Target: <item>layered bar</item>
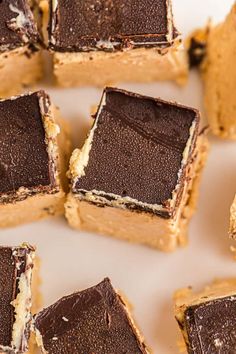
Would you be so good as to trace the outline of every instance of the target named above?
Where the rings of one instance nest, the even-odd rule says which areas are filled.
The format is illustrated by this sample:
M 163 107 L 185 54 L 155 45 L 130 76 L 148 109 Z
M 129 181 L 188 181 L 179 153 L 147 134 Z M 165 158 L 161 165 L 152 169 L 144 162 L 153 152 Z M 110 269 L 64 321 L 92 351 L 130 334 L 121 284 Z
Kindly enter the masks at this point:
M 88 1 L 80 0 L 50 0 L 49 29 L 49 46 L 54 58 L 54 73 L 58 84 L 64 87 L 93 85 L 101 86 L 122 81 L 129 82 L 149 82 L 159 80 L 175 80 L 182 84 L 187 76 L 188 68 L 187 61 L 181 38 L 173 23 L 171 0 L 135 0 L 123 0 L 119 1 L 111 0 L 92 0 Z
M 235 61 L 236 43 L 236 32 L 235 28 L 236 16 L 236 5 L 234 5 L 231 12 L 223 23 L 215 27 L 211 27 L 207 36 L 207 54 L 202 68 L 205 87 L 205 105 L 211 129 L 214 134 L 226 139 L 236 139 L 236 110 L 235 101 L 236 79 Z
M 31 281 L 35 249 L 27 244 L 24 244 L 19 247 L 0 247 L 0 353 L 6 353 L 17 354 L 26 353 L 28 349 L 28 342 L 30 334 L 31 312 L 31 300 L 32 296 L 31 287 Z
M 39 48 L 39 43 L 40 41 L 36 23 L 33 16 L 28 0 L 5 0 L 0 2 L 0 83 L 0 97 L 3 97 L 18 93 L 41 78 L 42 74 L 42 65 L 41 52 Z
M 142 243 L 166 251 L 173 251 L 178 244 L 186 244 L 186 239 L 188 222 L 195 208 L 200 173 L 205 161 L 207 146 L 204 134 L 199 134 L 199 112 L 191 108 L 114 88 L 106 88 L 94 120 L 94 124 L 82 149 L 73 151 L 70 163 L 71 191 L 66 202 L 66 216 L 71 226 L 75 228 L 105 234 L 134 242 Z
M 67 185 L 65 176 L 70 148 L 68 133 L 68 128 L 64 122 L 58 116 L 58 111 L 51 103 L 49 96 L 43 91 L 33 93 L 20 96 L 5 100 L 0 100 L 0 227 L 8 227 L 54 215 L 62 214 L 64 210 L 65 193 Z M 59 127 L 56 123 L 57 116 L 60 121 L 61 133 Z
M 236 335 L 235 331 L 236 325 L 236 279 L 226 280 L 216 281 L 205 289 L 204 291 L 194 295 L 191 289 L 185 289 L 177 292 L 176 295 L 175 315 L 184 338 L 188 354 L 207 354 L 236 353 Z
M 117 354 L 123 353 L 132 354 L 147 354 L 149 352 L 143 340 L 130 315 L 127 307 L 122 299 L 114 289 L 111 284 L 109 279 L 106 279 L 99 284 L 86 290 L 64 297 L 35 316 L 34 324 L 37 342 L 41 349 L 42 353 L 54 354 L 66 354 L 70 353 L 77 354 L 85 353 L 108 354 L 112 353 Z

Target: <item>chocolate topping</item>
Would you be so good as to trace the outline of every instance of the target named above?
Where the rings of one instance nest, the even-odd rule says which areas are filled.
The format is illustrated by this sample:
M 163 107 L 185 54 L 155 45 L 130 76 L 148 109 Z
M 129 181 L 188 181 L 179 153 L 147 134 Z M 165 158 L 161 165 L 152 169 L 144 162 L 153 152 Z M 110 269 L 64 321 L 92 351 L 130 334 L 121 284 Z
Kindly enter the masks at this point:
M 183 156 L 188 140 L 194 149 L 198 129 L 199 115 L 197 111 L 186 107 L 116 89 L 106 88 L 105 93 L 105 103 L 101 106 L 96 118 L 96 126 L 89 155 L 88 163 L 85 169 L 85 175 L 76 181 L 73 189 L 74 193 L 90 191 L 101 191 L 104 197 L 109 200 L 110 196 L 105 194 L 112 194 L 123 197 L 129 197 L 137 201 L 151 205 L 160 205 L 167 208 L 178 183 L 184 179 L 185 167 L 183 163 Z M 139 208 L 126 200 L 126 206 L 135 209 Z M 193 123 L 197 123 L 191 136 L 190 129 Z M 190 156 L 187 156 L 188 162 L 191 157 L 191 149 Z
M 96 354 L 119 354 L 123 353 L 130 354 L 142 354 L 147 353 L 145 346 L 138 338 L 134 328 L 129 319 L 125 310 L 125 306 L 119 296 L 112 287 L 109 279 L 106 279 L 96 286 L 83 291 L 63 298 L 37 315 L 35 319 L 35 326 L 41 335 L 44 348 L 49 354 L 87 354 L 91 353 Z
M 118 0 L 56 0 L 56 9 L 53 1 L 51 0 L 51 15 L 49 35 L 50 39 L 50 47 L 55 50 L 64 52 L 69 51 L 75 52 L 78 51 L 103 50 L 112 51 L 132 47 L 170 45 L 177 34 L 173 27 L 170 4 L 169 1 L 163 0 Z
M 16 197 L 17 190 L 21 187 L 39 191 L 48 190 L 54 186 L 54 178 L 51 170 L 45 137 L 45 131 L 42 119 L 42 115 L 39 104 L 40 98 L 45 105 L 48 98 L 44 92 L 38 92 L 28 95 L 20 96 L 15 99 L 11 99 L 0 101 L 0 197 L 6 195 Z
M 29 45 L 38 42 L 38 35 L 35 22 L 27 0 L 4 0 L 0 2 L 0 52 L 3 51 L 14 49 L 23 45 Z
M 0 247 L 0 351 L 4 346 L 12 349 L 11 353 L 15 353 L 16 348 L 12 348 L 12 333 L 13 327 L 15 320 L 14 308 L 11 304 L 12 301 L 16 299 L 19 291 L 18 286 L 19 278 L 26 270 L 27 259 L 27 255 L 31 252 L 31 249 L 27 247 L 12 248 L 8 247 Z M 21 348 L 18 348 L 20 353 L 25 351 L 24 343 L 26 343 L 22 337 L 22 344 Z M 24 334 L 25 339 L 29 337 L 29 330 L 28 325 Z
M 187 309 L 185 313 L 185 322 L 187 329 L 189 343 L 188 352 L 190 354 L 219 354 L 223 353 L 232 354 L 236 353 L 236 296 L 227 297 L 207 302 L 194 306 Z

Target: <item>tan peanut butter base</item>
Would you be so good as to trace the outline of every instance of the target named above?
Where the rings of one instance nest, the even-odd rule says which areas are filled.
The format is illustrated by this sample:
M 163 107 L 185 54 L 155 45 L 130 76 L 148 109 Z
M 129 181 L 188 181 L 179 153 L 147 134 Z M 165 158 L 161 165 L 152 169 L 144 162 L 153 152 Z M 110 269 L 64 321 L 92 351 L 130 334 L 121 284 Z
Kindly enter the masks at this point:
M 42 55 L 41 51 L 32 52 L 26 47 L 22 47 L 6 52 L 0 53 L 0 97 L 8 97 L 22 92 L 28 87 L 33 85 L 41 78 L 43 74 L 42 61 Z
M 186 55 L 182 44 L 177 40 L 173 46 L 160 54 L 160 50 L 153 48 L 149 49 L 143 48 L 117 52 L 113 53 L 100 52 L 78 53 L 54 53 L 54 74 L 58 85 L 63 87 L 80 86 L 85 86 L 94 85 L 99 87 L 112 84 L 119 82 L 151 82 L 161 80 L 174 80 L 181 84 L 185 84 L 188 73 L 188 67 Z
M 223 23 L 215 27 L 210 28 L 207 38 L 207 55 L 202 67 L 205 89 L 205 105 L 210 126 L 213 133 L 221 138 L 236 139 L 236 108 L 235 101 L 236 79 L 235 63 L 236 43 L 236 5 L 234 5 L 231 12 Z

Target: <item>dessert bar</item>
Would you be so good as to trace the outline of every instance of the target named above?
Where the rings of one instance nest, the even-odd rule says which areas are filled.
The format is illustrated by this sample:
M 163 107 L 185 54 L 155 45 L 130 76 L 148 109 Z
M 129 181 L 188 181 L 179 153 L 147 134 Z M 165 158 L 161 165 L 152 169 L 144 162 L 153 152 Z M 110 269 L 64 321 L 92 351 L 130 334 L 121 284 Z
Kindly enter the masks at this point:
M 171 0 L 138 0 L 134 2 L 130 0 L 92 0 L 88 1 L 80 0 L 50 0 L 49 27 L 49 47 L 54 57 L 54 73 L 59 85 L 65 87 L 91 85 L 101 86 L 122 81 L 145 82 L 160 80 L 175 80 L 181 83 L 185 81 L 188 70 L 187 60 L 181 38 L 173 23 Z
M 68 128 L 63 121 L 60 120 L 61 132 L 59 127 L 55 121 L 58 112 L 51 103 L 48 95 L 43 91 L 39 91 L 31 94 L 27 94 L 9 99 L 0 101 L 0 227 L 7 227 L 39 219 L 48 216 L 60 214 L 64 212 L 64 205 L 66 185 L 66 180 L 65 176 L 70 147 L 68 136 Z
M 131 241 L 145 244 L 166 251 L 173 251 L 177 245 L 186 243 L 187 226 L 195 207 L 199 178 L 206 157 L 207 145 L 204 133 L 200 133 L 199 126 L 200 118 L 198 110 L 114 88 L 106 88 L 94 120 L 94 124 L 82 149 L 73 151 L 70 164 L 71 190 L 66 203 L 66 215 L 71 226 L 79 229 L 106 234 Z
M 0 353 L 16 353 L 16 354 L 28 352 L 28 342 L 30 335 L 31 311 L 31 300 L 32 296 L 31 289 L 31 281 L 35 249 L 27 244 L 24 244 L 19 247 L 0 247 Z
M 149 352 L 144 342 L 129 313 L 128 309 L 120 295 L 113 289 L 109 279 L 106 279 L 99 284 L 86 290 L 64 297 L 35 316 L 34 323 L 37 341 L 41 349 L 42 353 L 54 354 L 66 354 L 70 353 L 77 354 L 85 353 L 108 354 L 112 353 L 115 354 L 125 353 L 130 354 L 148 354 Z
M 182 290 L 176 293 L 176 301 L 175 314 L 184 338 L 188 353 L 191 354 L 205 354 L 236 353 L 236 335 L 235 331 L 236 325 L 236 321 L 235 317 L 236 311 L 236 280 L 230 279 L 226 280 L 216 281 L 199 294 L 193 294 L 191 289 Z
M 3 97 L 18 93 L 28 86 L 36 82 L 42 76 L 42 65 L 41 52 L 39 48 L 39 43 L 40 41 L 36 23 L 33 16 L 28 0 L 5 0 L 0 2 L 0 83 L 0 97 Z
M 207 36 L 207 54 L 203 63 L 202 68 L 205 87 L 205 105 L 210 126 L 213 133 L 223 138 L 236 139 L 236 110 L 235 101 L 236 79 L 236 73 L 234 69 L 235 65 L 236 39 L 235 25 L 236 17 L 236 5 L 234 5 L 231 12 L 223 23 L 215 27 L 210 27 Z

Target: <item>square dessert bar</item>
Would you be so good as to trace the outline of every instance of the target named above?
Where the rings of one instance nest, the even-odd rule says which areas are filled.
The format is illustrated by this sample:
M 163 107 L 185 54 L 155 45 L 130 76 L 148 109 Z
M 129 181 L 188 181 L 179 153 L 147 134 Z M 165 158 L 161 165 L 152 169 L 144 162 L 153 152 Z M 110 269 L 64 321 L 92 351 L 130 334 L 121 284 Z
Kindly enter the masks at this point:
M 119 354 L 123 353 L 132 354 L 148 354 L 149 352 L 138 330 L 135 325 L 123 300 L 113 288 L 109 279 L 106 279 L 99 284 L 86 290 L 64 297 L 35 316 L 34 321 L 34 326 L 36 334 L 36 339 L 43 353 L 58 354 L 83 354 L 87 353 L 106 354 Z
M 198 294 L 193 294 L 191 289 L 183 290 L 176 293 L 176 301 L 175 314 L 184 338 L 188 353 L 191 354 L 218 354 L 225 353 L 232 354 L 236 352 L 236 280 L 228 280 L 216 281 L 202 292 Z
M 187 76 L 188 67 L 184 49 L 179 35 L 173 24 L 171 0 L 135 0 L 92 0 L 88 1 L 80 0 L 50 0 L 49 47 L 54 55 L 54 71 L 58 84 L 64 87 L 91 85 L 102 86 L 120 81 L 147 82 L 159 80 L 176 80 L 183 83 Z
M 174 250 L 179 243 L 186 243 L 187 224 L 195 207 L 196 191 L 200 173 L 206 154 L 206 145 L 204 134 L 199 135 L 199 112 L 194 109 L 114 88 L 106 88 L 103 95 L 93 126 L 81 151 L 76 149 L 72 156 L 70 165 L 71 189 L 66 205 L 66 215 L 71 226 L 75 228 L 106 234 L 134 242 L 143 243 L 165 251 Z
M 27 352 L 30 333 L 31 313 L 31 302 L 32 298 L 31 287 L 31 281 L 35 250 L 34 248 L 24 243 L 21 247 L 0 247 L 0 353 L 15 353 L 17 354 Z
M 39 49 L 39 37 L 36 24 L 28 0 L 5 0 L 0 2 L 0 83 L 0 97 L 3 97 L 18 93 L 25 87 L 36 82 L 42 76 L 42 70 L 41 53 Z
M 64 210 L 63 203 L 64 205 L 66 184 L 65 178 L 66 160 L 69 153 L 69 145 L 68 140 L 67 127 L 60 132 L 60 128 L 55 121 L 56 111 L 51 104 L 49 96 L 43 91 L 33 93 L 20 96 L 5 100 L 0 100 L 0 227 L 4 227 L 13 226 L 18 224 L 35 220 L 51 215 L 62 214 Z
M 205 87 L 205 105 L 211 129 L 214 134 L 224 138 L 236 140 L 236 108 L 235 101 L 236 79 L 235 63 L 236 43 L 236 33 L 235 29 L 236 15 L 236 5 L 235 3 L 232 9 L 225 21 L 217 26 L 210 28 L 207 37 L 206 46 L 207 44 L 207 54 L 202 67 Z

